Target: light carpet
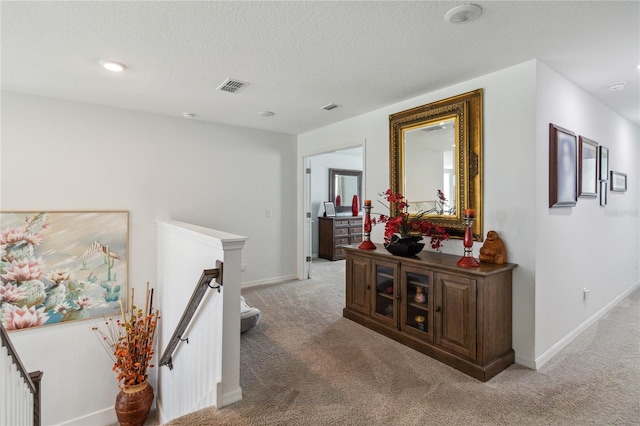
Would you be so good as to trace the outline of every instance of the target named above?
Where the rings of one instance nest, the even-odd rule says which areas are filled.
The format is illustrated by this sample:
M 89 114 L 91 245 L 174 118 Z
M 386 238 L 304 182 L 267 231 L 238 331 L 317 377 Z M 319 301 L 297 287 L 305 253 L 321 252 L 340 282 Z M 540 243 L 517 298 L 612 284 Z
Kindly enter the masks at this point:
M 241 384 L 244 400 L 222 409 L 208 408 L 171 421 L 167 425 L 533 425 L 640 425 L 640 290 L 636 290 L 579 336 L 537 372 L 514 364 L 485 384 L 431 358 L 342 317 L 345 298 L 344 279 L 344 261 L 313 263 L 313 279 L 243 290 L 248 304 L 262 310 L 262 319 L 259 325 L 241 336 Z

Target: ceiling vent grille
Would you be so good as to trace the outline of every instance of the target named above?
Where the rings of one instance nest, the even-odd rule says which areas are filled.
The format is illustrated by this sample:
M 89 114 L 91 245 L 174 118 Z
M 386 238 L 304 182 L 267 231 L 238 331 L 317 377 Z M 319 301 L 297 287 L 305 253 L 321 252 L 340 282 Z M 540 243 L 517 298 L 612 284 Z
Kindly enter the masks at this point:
M 329 103 L 331 104 L 326 105 L 320 108 L 329 111 L 339 107 L 341 106 L 334 103 Z
M 220 86 L 218 86 L 216 90 L 224 91 L 231 93 L 236 93 L 246 87 L 249 83 L 234 79 L 229 78 L 223 82 Z

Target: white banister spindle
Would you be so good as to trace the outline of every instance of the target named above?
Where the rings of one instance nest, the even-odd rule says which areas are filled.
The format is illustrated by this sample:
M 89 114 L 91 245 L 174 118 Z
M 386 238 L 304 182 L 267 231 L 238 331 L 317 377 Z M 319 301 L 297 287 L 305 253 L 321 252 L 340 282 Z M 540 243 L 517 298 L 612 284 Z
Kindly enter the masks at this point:
M 5 415 L 8 411 L 7 400 L 8 397 L 6 387 L 7 389 L 8 381 L 3 378 L 8 377 L 9 361 L 9 357 L 8 352 L 4 346 L 0 346 L 0 376 L 4 379 L 0 381 L 0 424 L 7 424 Z
M 5 331 L 1 330 L 3 334 L 2 346 L 0 344 L 0 425 L 34 425 L 34 405 L 35 401 L 33 384 L 24 371 L 21 362 L 15 356 L 14 349 L 9 349 L 11 345 L 6 336 Z

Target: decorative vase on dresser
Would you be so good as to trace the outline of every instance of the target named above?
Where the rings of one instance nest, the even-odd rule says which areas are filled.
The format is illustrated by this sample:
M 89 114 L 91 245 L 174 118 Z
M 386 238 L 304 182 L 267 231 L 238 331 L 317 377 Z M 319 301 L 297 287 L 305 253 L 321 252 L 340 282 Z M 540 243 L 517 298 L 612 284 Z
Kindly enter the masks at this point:
M 357 194 L 354 194 L 352 200 L 352 216 L 356 217 L 359 216 L 360 208 L 359 202 L 359 198 Z
M 342 247 L 362 242 L 363 224 L 363 218 L 360 216 L 356 217 L 350 216 L 336 216 L 334 217 L 319 217 L 319 248 L 318 257 L 330 260 L 340 260 L 345 259 L 345 254 Z

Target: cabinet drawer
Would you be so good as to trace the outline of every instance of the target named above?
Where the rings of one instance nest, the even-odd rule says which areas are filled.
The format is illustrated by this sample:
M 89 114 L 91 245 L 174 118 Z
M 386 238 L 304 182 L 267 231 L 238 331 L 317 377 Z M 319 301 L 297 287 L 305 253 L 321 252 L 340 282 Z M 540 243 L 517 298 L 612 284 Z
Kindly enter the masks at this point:
M 341 227 L 346 227 L 350 225 L 349 220 L 350 219 L 337 219 L 335 220 L 334 221 L 334 225 L 336 228 Z
M 349 225 L 353 226 L 356 225 L 360 227 L 362 226 L 362 219 L 360 218 L 355 218 L 353 219 L 349 219 Z
M 335 230 L 335 234 L 336 236 L 343 235 L 349 235 L 349 229 L 351 228 L 345 227 L 343 228 L 336 228 Z
M 362 232 L 362 227 L 358 227 L 360 226 L 356 227 L 350 227 L 350 234 L 353 235 L 361 234 Z
M 335 245 L 337 249 L 339 246 L 346 245 L 350 244 L 350 238 L 345 236 L 345 237 L 336 238 L 335 241 Z

